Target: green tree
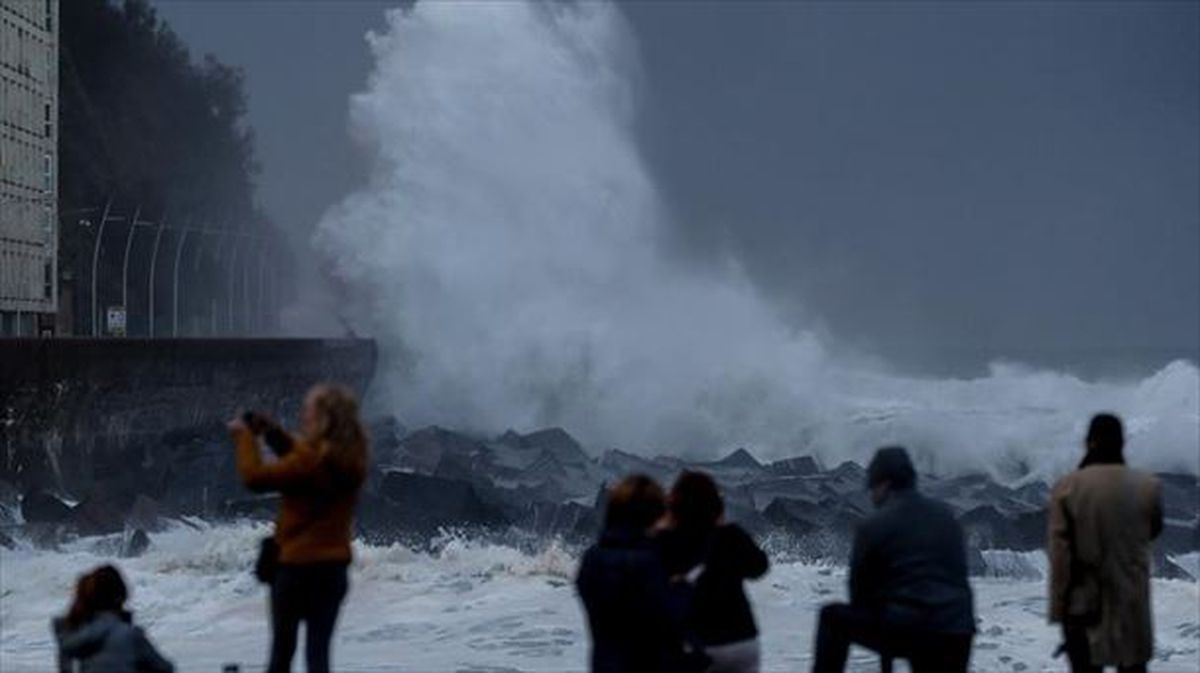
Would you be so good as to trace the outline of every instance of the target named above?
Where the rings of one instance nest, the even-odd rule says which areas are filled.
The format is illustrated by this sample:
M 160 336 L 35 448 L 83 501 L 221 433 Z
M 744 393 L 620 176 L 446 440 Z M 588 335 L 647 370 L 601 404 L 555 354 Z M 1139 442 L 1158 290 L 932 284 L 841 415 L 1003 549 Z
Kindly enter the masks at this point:
M 63 225 L 60 230 L 60 269 L 75 280 L 76 331 L 90 331 L 90 279 L 95 227 L 80 226 L 80 222 L 98 223 L 101 208 L 112 199 L 115 212 L 128 216 L 140 205 L 143 219 L 234 230 L 254 236 L 239 239 L 259 254 L 265 249 L 284 250 L 283 244 L 266 245 L 265 241 L 280 238 L 255 201 L 256 164 L 253 133 L 245 121 L 246 101 L 241 71 L 208 56 L 195 62 L 179 38 L 145 0 L 71 0 L 61 3 L 60 33 L 59 190 Z M 230 298 L 226 263 L 234 241 L 227 236 L 225 248 L 217 250 L 218 237 L 195 235 L 189 239 L 184 270 L 187 287 L 193 290 L 181 303 L 185 325 L 195 325 L 218 304 L 224 310 Z M 142 332 L 150 308 L 146 299 L 147 265 L 154 237 L 147 230 L 136 235 L 130 263 L 130 334 Z M 117 222 L 105 233 L 100 271 L 100 306 L 120 300 L 121 268 L 127 223 Z M 169 289 L 170 257 L 179 232 L 168 231 L 160 245 L 156 287 Z M 164 291 L 153 308 L 160 317 L 170 313 L 170 299 Z M 254 277 L 242 288 L 235 283 L 234 296 L 257 291 Z M 234 274 L 239 284 L 247 274 L 245 270 Z

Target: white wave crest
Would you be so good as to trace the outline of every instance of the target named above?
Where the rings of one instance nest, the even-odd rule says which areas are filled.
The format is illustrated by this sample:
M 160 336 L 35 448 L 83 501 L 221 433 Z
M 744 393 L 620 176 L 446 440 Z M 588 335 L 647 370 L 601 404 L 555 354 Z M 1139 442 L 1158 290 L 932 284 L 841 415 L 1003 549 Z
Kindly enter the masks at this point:
M 384 355 L 376 387 L 386 404 L 412 426 L 434 423 L 483 432 L 561 424 L 594 448 L 709 455 L 741 444 L 768 458 L 808 451 L 834 464 L 847 457 L 862 460 L 881 443 L 903 442 L 920 455 L 923 469 L 939 472 L 986 471 L 1003 478 L 1056 474 L 1077 462 L 1083 425 L 1094 411 L 1114 410 L 1130 420 L 1132 461 L 1157 469 L 1200 472 L 1200 374 L 1193 363 L 1175 362 L 1141 383 L 1089 383 L 1069 375 L 999 364 L 977 380 L 934 380 L 900 377 L 831 356 L 816 334 L 786 324 L 732 262 L 712 269 L 683 268 L 663 252 L 662 237 L 667 216 L 632 131 L 638 50 L 618 8 L 605 2 L 547 4 L 515 2 L 424 2 L 388 13 L 388 28 L 369 38 L 376 63 L 367 88 L 351 100 L 354 132 L 376 155 L 371 181 L 322 219 L 314 245 L 346 288 L 344 308 L 359 328 L 377 337 Z

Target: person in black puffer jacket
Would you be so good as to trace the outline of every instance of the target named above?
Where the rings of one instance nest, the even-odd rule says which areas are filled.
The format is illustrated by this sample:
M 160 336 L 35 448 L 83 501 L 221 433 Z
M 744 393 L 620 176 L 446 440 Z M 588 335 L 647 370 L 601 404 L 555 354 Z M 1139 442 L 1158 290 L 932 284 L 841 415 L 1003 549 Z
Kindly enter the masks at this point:
M 648 476 L 634 475 L 622 480 L 609 491 L 604 527 L 599 539 L 583 556 L 576 581 L 577 589 L 587 615 L 591 641 L 591 672 L 596 673 L 665 673 L 679 670 L 682 657 L 682 614 L 668 593 L 668 579 L 649 533 L 666 508 L 662 488 Z
M 668 515 L 665 526 L 655 537 L 667 571 L 675 587 L 684 586 L 690 595 L 687 608 L 686 626 L 689 637 L 698 640 L 711 662 L 708 673 L 758 673 L 760 662 L 758 632 L 749 602 L 744 591 L 744 580 L 761 578 L 769 568 L 769 558 L 740 526 L 723 522 L 724 505 L 716 484 L 709 475 L 694 471 L 685 471 L 677 478 L 668 498 Z

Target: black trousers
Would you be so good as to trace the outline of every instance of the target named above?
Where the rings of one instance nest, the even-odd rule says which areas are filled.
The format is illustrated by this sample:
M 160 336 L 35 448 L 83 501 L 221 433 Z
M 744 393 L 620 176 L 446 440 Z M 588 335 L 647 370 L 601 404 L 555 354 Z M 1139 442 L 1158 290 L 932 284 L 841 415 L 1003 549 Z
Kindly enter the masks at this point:
M 830 604 L 822 608 L 817 629 L 813 673 L 840 673 L 844 671 L 851 644 L 856 644 L 881 653 L 908 660 L 913 673 L 967 673 L 972 639 L 972 634 L 939 634 L 919 631 L 887 624 L 876 611 L 862 609 L 845 604 Z
M 1103 666 L 1092 664 L 1086 632 L 1086 628 L 1078 625 L 1066 624 L 1063 629 L 1066 651 L 1071 667 L 1072 673 L 1102 673 Z M 1118 666 L 1116 670 L 1120 673 L 1146 673 L 1147 668 L 1145 663 L 1128 666 Z
M 328 673 L 330 669 L 330 644 L 339 610 L 348 588 L 347 563 L 280 564 L 271 587 L 270 600 L 271 608 L 272 642 L 267 673 L 289 673 L 296 646 L 300 622 L 306 625 L 305 653 L 308 673 Z

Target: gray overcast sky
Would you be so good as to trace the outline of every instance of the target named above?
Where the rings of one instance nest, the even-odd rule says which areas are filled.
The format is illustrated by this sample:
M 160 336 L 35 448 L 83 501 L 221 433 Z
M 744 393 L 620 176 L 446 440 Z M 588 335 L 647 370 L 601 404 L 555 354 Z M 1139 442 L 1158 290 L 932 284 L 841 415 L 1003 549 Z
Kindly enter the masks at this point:
M 1152 366 L 1177 355 L 1195 358 L 1200 344 L 1200 2 L 959 3 L 673 2 L 631 2 L 624 5 L 641 45 L 644 69 L 640 142 L 675 217 L 679 247 L 699 259 L 732 250 L 764 290 L 795 315 L 819 318 L 838 339 L 914 369 L 964 372 L 991 358 L 1007 356 L 1090 371 L 1113 371 L 1116 365 Z M 160 13 L 193 48 L 244 68 L 263 166 L 262 199 L 275 216 L 303 231 L 328 206 L 362 181 L 366 170 L 347 133 L 347 96 L 364 85 L 371 62 L 362 35 L 383 25 L 383 2 L 158 0 Z

